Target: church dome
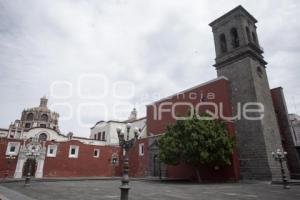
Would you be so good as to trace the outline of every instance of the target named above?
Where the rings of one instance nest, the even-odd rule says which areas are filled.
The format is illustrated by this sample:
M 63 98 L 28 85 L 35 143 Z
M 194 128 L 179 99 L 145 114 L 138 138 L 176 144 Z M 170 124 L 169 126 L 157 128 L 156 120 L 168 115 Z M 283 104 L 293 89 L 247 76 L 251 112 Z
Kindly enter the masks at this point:
M 46 128 L 50 128 L 59 131 L 58 124 L 59 113 L 53 112 L 47 107 L 48 99 L 44 95 L 40 100 L 40 106 L 27 109 L 26 109 L 22 112 L 21 121 L 21 125 L 24 129 L 28 129 L 36 127 Z

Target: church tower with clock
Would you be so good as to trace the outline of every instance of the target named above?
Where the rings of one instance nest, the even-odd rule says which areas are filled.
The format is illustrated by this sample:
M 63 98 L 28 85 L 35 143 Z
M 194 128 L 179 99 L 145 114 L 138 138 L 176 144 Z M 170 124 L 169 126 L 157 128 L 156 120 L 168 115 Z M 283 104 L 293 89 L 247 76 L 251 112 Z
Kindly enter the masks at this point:
M 231 103 L 232 103 L 234 116 L 239 112 L 239 105 L 244 105 L 248 103 L 260 103 L 263 110 L 263 118 L 258 120 L 245 119 L 244 115 L 241 119 L 237 119 L 234 123 L 236 131 L 237 147 L 240 161 L 241 179 L 277 180 L 280 176 L 280 170 L 278 165 L 272 156 L 272 152 L 282 148 L 281 139 L 273 104 L 266 71 L 266 62 L 263 56 L 263 49 L 260 47 L 256 30 L 256 26 L 257 20 L 240 5 L 234 9 L 209 24 L 211 25 L 214 37 L 216 55 L 215 66 L 218 76 L 223 76 L 227 77 L 230 83 Z M 260 106 L 251 106 L 256 109 Z

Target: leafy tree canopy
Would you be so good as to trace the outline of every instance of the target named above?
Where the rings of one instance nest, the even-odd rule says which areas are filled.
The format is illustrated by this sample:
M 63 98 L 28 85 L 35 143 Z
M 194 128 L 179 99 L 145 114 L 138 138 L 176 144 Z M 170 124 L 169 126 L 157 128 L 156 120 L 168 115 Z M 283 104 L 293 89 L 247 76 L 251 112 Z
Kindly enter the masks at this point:
M 175 124 L 168 126 L 165 133 L 158 141 L 160 160 L 167 164 L 174 165 L 181 163 L 185 163 L 190 165 L 197 166 L 200 164 L 210 164 L 212 163 L 220 165 L 229 165 L 231 164 L 230 160 L 233 150 L 235 142 L 234 138 L 230 136 L 223 121 L 217 120 L 203 120 L 199 119 L 194 111 L 189 111 L 194 113 L 191 118 L 184 120 L 177 120 Z M 202 117 L 210 117 L 206 112 Z

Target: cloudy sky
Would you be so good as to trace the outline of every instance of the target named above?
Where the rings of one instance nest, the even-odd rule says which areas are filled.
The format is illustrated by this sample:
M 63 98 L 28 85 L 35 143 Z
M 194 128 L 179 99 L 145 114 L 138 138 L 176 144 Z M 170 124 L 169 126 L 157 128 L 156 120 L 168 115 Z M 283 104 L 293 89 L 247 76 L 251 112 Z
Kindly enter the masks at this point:
M 38 106 L 40 97 L 46 95 L 49 99 L 50 107 L 61 114 L 60 126 L 63 134 L 71 131 L 80 136 L 89 136 L 89 126 L 102 119 L 125 119 L 134 105 L 138 108 L 139 116 L 146 114 L 144 104 L 217 77 L 213 67 L 215 54 L 212 33 L 208 24 L 215 19 L 238 5 L 242 5 L 258 19 L 258 38 L 265 51 L 265 57 L 268 62 L 268 74 L 271 87 L 283 86 L 289 112 L 300 114 L 300 60 L 300 22 L 300 1 L 294 0 L 139 0 L 0 0 L 0 127 L 7 128 L 10 123 L 19 118 L 22 110 L 31 107 Z

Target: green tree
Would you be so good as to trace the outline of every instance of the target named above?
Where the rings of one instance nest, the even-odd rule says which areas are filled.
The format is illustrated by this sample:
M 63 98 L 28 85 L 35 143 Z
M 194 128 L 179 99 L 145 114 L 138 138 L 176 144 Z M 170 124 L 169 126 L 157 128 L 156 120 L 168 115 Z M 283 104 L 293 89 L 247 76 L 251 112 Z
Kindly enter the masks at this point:
M 199 119 L 194 111 L 191 118 L 184 120 L 177 120 L 175 124 L 168 126 L 165 133 L 158 141 L 160 160 L 166 164 L 172 165 L 176 165 L 183 163 L 193 166 L 198 177 L 198 181 L 200 181 L 199 168 L 200 164 L 204 165 L 208 164 L 227 165 L 231 165 L 231 157 L 235 142 L 234 138 L 230 136 L 223 121 L 217 120 L 203 120 Z M 207 114 L 204 114 L 200 117 L 211 117 Z

